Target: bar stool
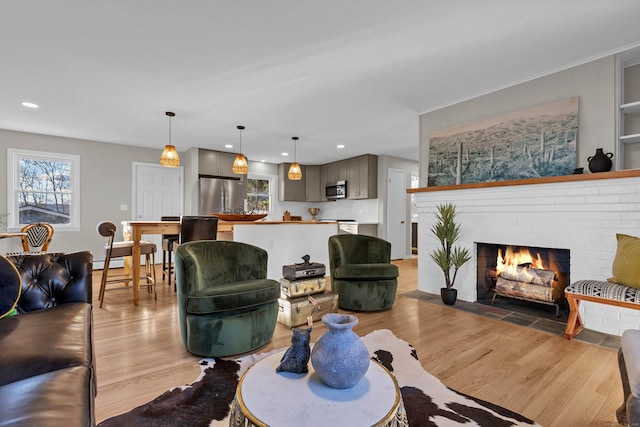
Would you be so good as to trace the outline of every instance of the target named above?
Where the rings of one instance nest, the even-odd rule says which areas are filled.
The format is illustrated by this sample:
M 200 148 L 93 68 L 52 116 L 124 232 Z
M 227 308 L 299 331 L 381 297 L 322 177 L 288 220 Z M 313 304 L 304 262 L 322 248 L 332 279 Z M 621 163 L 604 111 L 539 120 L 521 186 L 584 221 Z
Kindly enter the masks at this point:
M 179 242 L 180 234 L 162 234 L 162 278 L 163 282 L 167 277 L 168 286 L 171 286 L 171 277 L 173 272 L 172 253 Z M 180 216 L 162 216 L 160 221 L 180 221 Z
M 105 258 L 99 293 L 100 308 L 102 308 L 107 283 L 125 283 L 125 286 L 111 289 L 133 289 L 133 287 L 128 285 L 132 281 L 132 277 L 127 274 L 117 275 L 108 279 L 110 260 L 114 258 L 121 258 L 133 255 L 133 242 L 129 241 L 113 242 L 117 228 L 113 222 L 104 221 L 99 223 L 97 227 L 97 232 L 102 236 L 108 238 L 108 242 L 105 246 Z M 147 241 L 140 241 L 140 252 L 145 255 L 145 264 L 146 268 L 144 276 L 140 279 L 145 279 L 146 283 L 140 282 L 140 286 L 146 286 L 149 293 L 153 291 L 155 300 L 157 297 L 155 290 L 155 253 L 157 249 L 154 243 Z M 133 262 L 141 262 L 138 260 L 133 260 Z

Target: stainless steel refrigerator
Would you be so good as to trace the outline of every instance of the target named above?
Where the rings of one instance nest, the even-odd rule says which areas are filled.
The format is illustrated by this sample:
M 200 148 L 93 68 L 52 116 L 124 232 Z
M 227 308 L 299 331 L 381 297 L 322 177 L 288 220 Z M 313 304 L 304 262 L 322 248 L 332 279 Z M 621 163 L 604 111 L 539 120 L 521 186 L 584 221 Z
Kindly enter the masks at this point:
M 199 215 L 206 215 L 225 212 L 226 209 L 233 213 L 241 208 L 244 208 L 244 204 L 247 192 L 246 179 L 228 178 L 220 178 L 200 177 L 199 182 Z

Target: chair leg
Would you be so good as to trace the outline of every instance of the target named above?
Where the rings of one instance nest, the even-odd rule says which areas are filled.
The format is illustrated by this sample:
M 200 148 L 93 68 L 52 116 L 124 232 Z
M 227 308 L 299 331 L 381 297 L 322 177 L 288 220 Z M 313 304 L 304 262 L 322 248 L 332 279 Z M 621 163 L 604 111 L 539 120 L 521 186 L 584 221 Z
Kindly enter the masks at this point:
M 104 297 L 106 286 L 109 266 L 110 260 L 109 258 L 105 258 L 102 275 L 100 288 L 99 295 L 98 300 L 99 298 L 100 303 L 99 307 L 102 308 L 104 301 Z
M 171 287 L 171 279 L 173 271 L 172 262 L 172 251 L 168 251 L 168 267 L 167 265 L 168 286 Z
M 162 255 L 162 279 L 164 282 L 165 278 L 165 273 L 167 272 L 166 268 L 166 256 L 168 251 L 165 251 L 163 248 Z
M 146 267 L 146 277 L 148 293 L 149 292 L 153 291 L 154 295 L 154 299 L 157 300 L 157 296 L 155 286 L 156 281 L 155 264 L 155 252 L 150 254 L 146 254 L 145 261 Z M 152 262 L 149 260 L 152 259 Z
M 156 279 L 155 260 L 155 253 L 153 253 L 151 254 L 152 258 L 152 263 L 151 265 L 153 277 L 153 286 L 154 300 L 157 300 L 156 285 Z

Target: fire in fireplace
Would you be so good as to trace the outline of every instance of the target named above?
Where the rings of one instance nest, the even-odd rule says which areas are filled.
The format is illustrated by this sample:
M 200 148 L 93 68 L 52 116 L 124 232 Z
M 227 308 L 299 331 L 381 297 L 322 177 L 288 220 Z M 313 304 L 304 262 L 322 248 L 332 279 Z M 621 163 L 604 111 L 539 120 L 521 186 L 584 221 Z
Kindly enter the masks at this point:
M 477 243 L 477 254 L 478 300 L 494 299 L 499 296 L 555 306 L 557 317 L 559 313 L 559 306 L 564 300 L 564 290 L 569 283 L 570 254 L 568 249 L 544 248 L 484 243 Z

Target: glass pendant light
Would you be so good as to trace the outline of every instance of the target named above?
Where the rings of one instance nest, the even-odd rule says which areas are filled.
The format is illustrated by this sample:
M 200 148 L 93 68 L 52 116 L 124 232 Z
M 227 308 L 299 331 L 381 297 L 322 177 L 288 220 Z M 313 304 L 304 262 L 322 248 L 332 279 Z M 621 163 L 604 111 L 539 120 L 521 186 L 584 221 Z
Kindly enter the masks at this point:
M 166 167 L 176 167 L 180 166 L 180 160 L 175 146 L 171 144 L 171 118 L 175 116 L 175 113 L 171 112 L 166 112 L 165 115 L 169 117 L 169 144 L 166 145 L 161 155 L 160 160 L 160 165 Z
M 288 178 L 291 180 L 301 180 L 302 178 L 302 173 L 300 165 L 297 163 L 296 158 L 296 145 L 297 141 L 299 138 L 295 136 L 291 138 L 294 142 L 294 161 L 290 166 L 290 168 L 288 172 Z
M 242 131 L 246 128 L 240 125 L 236 127 L 240 132 L 240 142 L 239 151 L 241 152 L 236 155 L 232 168 L 233 173 L 238 174 L 248 174 L 248 163 L 246 157 L 242 153 Z

